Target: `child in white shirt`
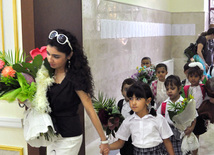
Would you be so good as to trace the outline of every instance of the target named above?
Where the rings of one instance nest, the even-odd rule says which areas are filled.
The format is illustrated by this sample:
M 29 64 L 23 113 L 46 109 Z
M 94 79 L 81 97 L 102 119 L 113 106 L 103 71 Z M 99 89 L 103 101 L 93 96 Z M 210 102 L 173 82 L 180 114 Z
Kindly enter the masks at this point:
M 156 105 L 156 109 L 158 109 L 161 103 L 168 98 L 167 94 L 166 93 L 166 89 L 164 85 L 165 79 L 168 72 L 167 71 L 167 66 L 165 64 L 161 63 L 159 63 L 156 67 L 155 69 L 156 75 L 158 79 L 158 80 L 153 81 L 151 85 L 151 89 L 153 93 L 155 98 L 154 98 Z
M 189 65 L 190 68 L 188 70 L 188 79 L 191 84 L 192 85 L 188 85 L 184 86 L 184 89 L 185 97 L 188 97 L 188 94 L 190 94 L 194 97 L 196 104 L 196 109 L 198 109 L 203 101 L 206 95 L 204 87 L 204 84 L 200 84 L 200 81 L 203 75 L 203 65 L 199 62 L 191 62 Z
M 159 155 L 163 154 L 162 144 L 163 142 L 167 150 L 170 155 L 174 155 L 173 148 L 169 138 L 173 134 L 166 120 L 160 114 L 156 114 L 154 107 L 153 95 L 150 88 L 148 84 L 145 84 L 139 81 L 131 86 L 127 91 L 127 95 L 129 98 L 130 107 L 134 112 L 134 114 L 126 118 L 121 125 L 116 134 L 118 140 L 110 145 L 110 150 L 120 149 L 128 139 L 130 135 L 131 135 L 134 147 L 133 155 L 143 155 L 146 153 L 152 155 Z M 150 103 L 152 104 L 151 109 L 148 108 Z
M 170 126 L 172 130 L 174 135 L 170 137 L 170 139 L 171 141 L 176 155 L 181 155 L 182 153 L 181 149 L 181 145 L 180 132 L 175 128 L 174 124 L 170 118 L 168 111 L 170 102 L 171 103 L 177 103 L 181 104 L 183 100 L 183 98 L 184 97 L 180 96 L 181 86 L 181 82 L 179 77 L 174 75 L 171 75 L 167 77 L 165 83 L 164 82 L 166 89 L 168 97 L 169 96 L 167 100 L 164 101 L 159 108 L 158 107 L 157 113 L 162 114 L 166 119 Z M 193 131 L 196 122 L 195 119 L 191 126 L 186 129 L 184 133 L 187 135 L 188 135 Z

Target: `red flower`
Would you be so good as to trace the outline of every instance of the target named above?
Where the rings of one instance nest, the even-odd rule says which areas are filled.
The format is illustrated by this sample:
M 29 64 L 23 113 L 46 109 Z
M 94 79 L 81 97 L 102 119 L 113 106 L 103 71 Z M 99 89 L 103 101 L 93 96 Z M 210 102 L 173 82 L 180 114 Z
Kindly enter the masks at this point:
M 39 54 L 42 55 L 43 59 L 44 60 L 47 56 L 46 46 L 42 46 L 40 49 L 38 48 L 32 50 L 31 49 L 30 54 L 33 59 L 35 59 L 33 58 Z
M 101 122 L 103 125 L 107 125 L 108 123 L 108 117 L 109 119 L 108 114 L 108 112 L 104 109 L 100 109 L 98 113 L 99 118 Z
M 0 60 L 0 69 L 2 69 L 4 67 L 5 63 L 3 60 Z
M 2 75 L 5 77 L 15 77 L 15 75 L 16 71 L 11 67 L 13 66 L 6 66 L 2 71 Z

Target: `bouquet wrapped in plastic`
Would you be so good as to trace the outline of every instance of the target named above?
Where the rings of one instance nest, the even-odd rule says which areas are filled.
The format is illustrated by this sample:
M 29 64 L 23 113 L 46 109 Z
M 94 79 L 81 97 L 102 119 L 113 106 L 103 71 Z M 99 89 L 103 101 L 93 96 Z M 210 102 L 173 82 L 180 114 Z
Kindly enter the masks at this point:
M 54 141 L 57 135 L 56 135 L 51 118 L 49 115 L 50 110 L 48 99 L 47 101 L 46 93 L 49 86 L 51 86 L 54 81 L 51 75 L 53 70 L 50 68 L 49 64 L 45 58 L 46 47 L 45 46 L 40 49 L 35 49 L 30 52 L 34 59 L 30 62 L 20 61 L 15 62 L 11 61 L 11 57 L 6 54 L 0 53 L 0 69 L 1 73 L 0 80 L 0 100 L 5 100 L 9 102 L 13 102 L 17 99 L 20 101 L 25 103 L 28 109 L 24 114 L 24 135 L 25 139 L 31 146 L 35 147 L 46 146 L 53 141 Z
M 184 155 L 189 151 L 191 151 L 195 150 L 199 147 L 199 143 L 197 137 L 192 133 L 188 136 L 184 134 L 184 132 L 192 123 L 195 120 L 196 116 L 196 108 L 195 101 L 191 95 L 188 96 L 190 97 L 183 99 L 185 100 L 181 103 L 170 103 L 170 107 L 168 110 L 170 118 L 173 122 L 175 126 L 178 130 L 182 132 L 181 135 L 181 139 L 183 136 L 181 147 L 181 149 Z

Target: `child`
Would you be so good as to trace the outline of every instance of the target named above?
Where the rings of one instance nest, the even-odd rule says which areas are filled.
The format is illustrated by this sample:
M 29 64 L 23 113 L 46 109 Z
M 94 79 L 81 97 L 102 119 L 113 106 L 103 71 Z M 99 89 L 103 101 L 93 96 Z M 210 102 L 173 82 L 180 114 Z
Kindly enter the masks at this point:
M 209 99 L 203 101 L 201 105 L 198 110 L 199 117 L 198 115 L 197 120 L 197 122 L 195 127 L 194 132 L 199 139 L 199 136 L 207 131 L 207 123 L 209 119 L 210 121 L 210 123 L 214 123 L 214 78 L 211 78 L 206 82 L 205 87 L 206 92 L 209 97 Z M 193 155 L 195 155 L 197 154 L 197 150 L 196 149 L 193 153 Z
M 172 130 L 174 135 L 170 137 L 170 139 L 171 141 L 176 155 L 181 155 L 182 153 L 181 148 L 181 144 L 180 133 L 175 127 L 172 121 L 169 116 L 168 110 L 166 109 L 169 109 L 169 103 L 180 103 L 183 101 L 183 97 L 181 96 L 180 95 L 181 86 L 181 82 L 179 77 L 174 75 L 169 75 L 171 76 L 167 77 L 165 83 L 164 82 L 167 92 L 167 96 L 168 94 L 169 98 L 163 102 L 159 108 L 158 107 L 157 113 L 162 114 L 166 119 L 170 126 Z M 184 133 L 187 135 L 188 135 L 193 131 L 195 124 L 195 119 L 191 126 L 186 129 Z
M 200 81 L 203 75 L 203 65 L 199 62 L 191 62 L 189 65 L 190 68 L 188 70 L 188 79 L 191 84 L 192 85 L 188 85 L 184 86 L 184 89 L 185 97 L 188 97 L 189 92 L 194 98 L 196 103 L 196 109 L 198 109 L 203 101 L 205 97 L 205 90 L 202 83 L 201 85 L 200 82 Z
M 150 57 L 143 57 L 141 61 L 141 67 L 147 66 L 145 67 L 147 68 L 151 67 L 151 61 Z
M 127 95 L 129 99 L 130 106 L 135 113 L 126 118 L 123 122 L 118 130 L 116 135 L 118 140 L 110 145 L 110 150 L 120 149 L 128 139 L 131 134 L 134 147 L 134 155 L 142 155 L 146 154 L 153 155 L 161 155 L 163 150 L 161 146 L 163 142 L 167 150 L 170 155 L 174 155 L 174 153 L 171 142 L 170 143 L 169 137 L 172 136 L 172 132 L 167 122 L 161 115 L 157 115 L 153 107 L 154 103 L 153 99 L 153 95 L 150 88 L 148 84 L 145 84 L 139 81 L 131 86 L 127 91 Z M 149 114 L 148 106 L 151 102 L 152 106 Z
M 124 99 L 122 99 L 118 102 L 117 107 L 118 105 L 119 110 L 123 116 L 125 118 L 129 116 L 131 111 L 131 109 L 129 103 L 129 99 L 126 94 L 127 92 L 127 91 L 132 84 L 135 83 L 135 80 L 131 78 L 128 78 L 124 80 L 122 84 L 121 90 L 122 96 L 123 94 Z
M 188 62 L 184 65 L 183 70 L 184 68 L 184 74 L 186 75 L 186 79 L 185 79 L 181 81 L 182 85 L 183 88 L 185 85 L 190 85 L 191 84 L 188 80 L 188 70 L 190 67 L 189 66 L 189 62 Z
M 125 118 L 126 118 L 132 114 L 133 112 L 130 107 L 129 102 L 129 98 L 127 96 L 127 91 L 132 84 L 135 83 L 135 80 L 131 78 L 128 78 L 124 80 L 122 84 L 121 92 L 124 98 L 125 99 L 121 99 L 118 103 L 117 105 L 119 109 L 119 110 L 123 116 Z M 130 135 L 128 142 L 127 140 L 124 145 L 120 150 L 120 154 L 123 155 L 133 155 L 133 147 L 131 137 Z
M 157 110 L 158 108 L 162 102 L 168 98 L 167 94 L 166 93 L 166 89 L 164 85 L 165 79 L 168 72 L 167 71 L 167 66 L 165 64 L 161 63 L 159 63 L 156 67 L 155 69 L 156 75 L 158 79 L 158 80 L 153 81 L 151 85 L 151 89 L 153 93 L 155 98 L 156 108 Z

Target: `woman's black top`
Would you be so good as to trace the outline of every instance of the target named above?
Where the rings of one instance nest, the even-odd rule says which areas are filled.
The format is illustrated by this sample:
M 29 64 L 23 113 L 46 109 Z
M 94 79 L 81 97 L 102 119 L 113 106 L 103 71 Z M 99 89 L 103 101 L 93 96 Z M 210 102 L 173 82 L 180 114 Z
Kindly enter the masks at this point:
M 79 88 L 74 88 L 70 76 L 66 75 L 66 76 L 63 81 L 59 84 L 54 84 L 48 89 L 47 93 L 48 101 L 49 101 L 52 112 L 50 114 L 51 117 L 54 125 L 55 130 L 63 137 L 71 137 L 78 136 L 82 134 L 82 130 L 80 121 L 78 113 L 77 113 L 79 105 L 81 102 L 79 97 L 75 91 L 76 90 L 82 90 Z
M 199 43 L 203 44 L 203 46 L 202 53 L 205 60 L 208 65 L 210 66 L 212 62 L 211 58 L 212 59 L 211 55 L 213 54 L 208 50 L 208 44 L 207 40 L 205 36 L 199 36 L 199 37 L 196 42 L 198 45 Z

